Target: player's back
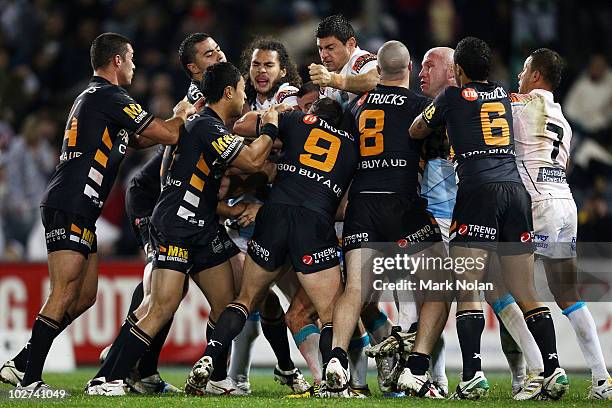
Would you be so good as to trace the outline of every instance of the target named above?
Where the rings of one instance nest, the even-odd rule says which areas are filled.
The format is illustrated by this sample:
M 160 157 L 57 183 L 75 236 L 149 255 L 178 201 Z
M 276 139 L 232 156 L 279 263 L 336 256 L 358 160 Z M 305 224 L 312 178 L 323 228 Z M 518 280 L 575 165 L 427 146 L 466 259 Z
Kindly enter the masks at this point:
M 554 102 L 553 94 L 547 90 L 536 89 L 527 94 L 515 94 L 511 95 L 514 124 L 514 130 L 516 149 L 516 158 L 519 172 L 527 189 L 531 195 L 532 199 L 556 197 L 561 198 L 573 198 L 566 180 L 566 172 L 569 156 L 572 133 L 571 127 L 563 115 L 560 104 Z
M 130 133 L 137 133 L 148 125 L 154 118 L 130 97 L 124 89 L 100 77 L 94 77 L 84 91 L 75 99 L 67 120 L 59 164 L 51 179 L 41 205 L 81 215 L 91 219 L 97 218 L 114 182 L 120 165 L 126 152 Z
M 457 163 L 457 174 L 459 178 L 459 188 L 474 188 L 486 183 L 505 182 L 514 182 L 521 183 L 515 160 L 512 112 L 509 98 L 505 90 L 495 83 L 470 82 L 461 88 L 449 87 L 424 111 L 423 119 L 433 127 L 445 126 Z
M 353 135 L 344 130 L 336 128 L 320 117 L 297 111 L 290 111 L 279 115 L 279 137 L 283 142 L 282 156 L 277 165 L 278 172 L 267 203 L 300 206 L 313 210 L 325 215 L 333 216 L 355 170 L 357 158 Z
M 359 138 L 358 142 L 360 154 L 358 168 L 351 186 L 350 195 L 365 192 L 393 192 L 409 197 L 418 195 L 418 168 L 422 143 L 409 137 L 409 128 L 415 117 L 419 115 L 430 100 L 402 87 L 378 85 L 373 91 L 364 94 L 357 100 L 350 104 L 345 116 L 345 128 L 349 129 Z

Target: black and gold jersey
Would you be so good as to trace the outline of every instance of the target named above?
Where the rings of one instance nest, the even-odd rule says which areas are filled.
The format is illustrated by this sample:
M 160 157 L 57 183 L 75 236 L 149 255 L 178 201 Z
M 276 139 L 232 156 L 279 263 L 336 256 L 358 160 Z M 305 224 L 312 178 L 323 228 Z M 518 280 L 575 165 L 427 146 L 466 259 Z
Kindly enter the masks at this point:
M 194 104 L 200 99 L 204 96 L 200 88 L 200 86 L 199 82 L 193 79 L 192 79 L 189 86 L 186 96 L 187 100 L 191 103 Z
M 495 83 L 471 82 L 461 88 L 448 86 L 423 112 L 423 118 L 430 127 L 435 128 L 445 126 L 457 163 L 457 174 L 459 178 L 459 188 L 470 188 L 493 182 L 521 182 L 515 159 L 511 102 L 505 90 Z
M 359 157 L 358 168 L 350 189 L 349 195 L 365 192 L 391 192 L 406 197 L 418 196 L 418 173 L 422 141 L 411 139 L 409 135 L 409 128 L 415 118 L 420 114 L 430 101 L 428 98 L 419 95 L 408 89 L 401 87 L 379 85 L 373 90 L 364 94 L 350 104 L 345 114 L 343 127 L 358 135 Z
M 358 153 L 355 146 L 353 135 L 346 131 L 332 126 L 322 118 L 298 111 L 289 111 L 279 115 L 279 137 L 283 142 L 281 157 L 277 165 L 277 175 L 266 204 L 282 204 L 305 207 L 327 216 L 333 216 L 355 170 Z
M 212 109 L 206 107 L 200 112 L 189 117 L 181 132 L 179 143 L 166 152 L 167 158 L 164 158 L 162 166 L 162 190 L 157 204 L 153 212 L 152 221 L 158 231 L 168 238 L 197 238 L 203 232 L 214 229 L 215 234 L 218 221 L 216 210 L 221 179 L 224 167 L 237 157 L 243 146 L 242 139 L 231 134 L 219 117 Z
M 151 122 L 154 117 L 129 96 L 126 90 L 100 77 L 94 76 L 87 87 L 76 99 L 68 116 L 59 163 L 52 177 L 40 205 L 79 215 L 94 221 L 99 217 L 104 203 L 112 187 L 127 149 L 130 134 L 142 132 Z

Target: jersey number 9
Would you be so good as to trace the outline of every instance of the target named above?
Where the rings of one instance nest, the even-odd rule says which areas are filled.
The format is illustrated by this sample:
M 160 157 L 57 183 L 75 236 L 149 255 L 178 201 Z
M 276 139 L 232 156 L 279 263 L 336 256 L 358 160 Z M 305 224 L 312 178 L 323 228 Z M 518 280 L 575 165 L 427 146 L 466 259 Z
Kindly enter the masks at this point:
M 320 129 L 316 128 L 310 132 L 303 149 L 308 153 L 300 154 L 299 159 L 300 163 L 325 172 L 330 172 L 336 163 L 341 143 L 339 138 Z M 325 141 L 330 146 L 324 147 L 319 145 L 321 140 Z
M 507 112 L 503 104 L 499 102 L 489 102 L 487 103 L 483 103 L 480 113 L 481 122 L 484 140 L 487 145 L 506 146 L 510 144 L 510 133 L 508 121 L 502 116 Z M 495 113 L 497 117 L 491 118 L 491 113 Z M 495 130 L 496 136 L 492 135 Z

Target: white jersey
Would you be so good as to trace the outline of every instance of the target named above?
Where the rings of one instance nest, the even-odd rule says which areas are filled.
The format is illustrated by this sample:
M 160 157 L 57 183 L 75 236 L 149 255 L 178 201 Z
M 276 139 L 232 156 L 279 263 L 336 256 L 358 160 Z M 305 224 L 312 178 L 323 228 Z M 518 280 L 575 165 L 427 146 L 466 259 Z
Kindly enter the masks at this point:
M 353 76 L 366 73 L 373 69 L 375 69 L 377 65 L 377 59 L 376 55 L 356 47 L 348 61 L 340 71 L 339 74 L 343 76 Z M 343 108 L 358 95 L 356 94 L 330 87 L 321 88 L 321 96 L 332 98 L 339 102 Z
M 298 104 L 296 95 L 299 90 L 298 88 L 288 83 L 283 83 L 274 95 L 274 96 L 266 100 L 261 104 L 256 97 L 254 103 L 251 104 L 251 109 L 259 111 L 262 110 L 267 110 L 270 106 L 278 104 L 284 103 L 288 104 L 292 106 L 297 106 Z
M 560 105 L 555 103 L 551 92 L 540 89 L 535 89 L 527 94 L 511 94 L 515 149 L 518 169 L 524 184 L 531 196 L 533 201 L 555 198 L 572 199 L 572 195 L 566 179 L 566 171 L 572 135 L 572 130 L 562 113 Z

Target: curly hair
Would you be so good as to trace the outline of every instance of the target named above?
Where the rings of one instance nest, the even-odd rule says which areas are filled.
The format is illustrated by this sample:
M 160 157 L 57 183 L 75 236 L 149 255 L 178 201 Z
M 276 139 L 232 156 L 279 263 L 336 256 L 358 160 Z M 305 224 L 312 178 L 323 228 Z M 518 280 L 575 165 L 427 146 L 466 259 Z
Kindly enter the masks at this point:
M 491 50 L 488 44 L 484 41 L 478 38 L 472 37 L 466 37 L 457 44 L 454 54 L 454 62 L 461 66 L 467 77 L 472 80 L 487 80 L 489 75 L 491 64 Z
M 270 38 L 256 38 L 245 48 L 241 55 L 240 64 L 240 68 L 245 80 L 245 89 L 248 103 L 251 104 L 255 101 L 257 94 L 253 84 L 250 79 L 249 72 L 251 64 L 251 58 L 255 49 L 263 50 L 276 51 L 278 55 L 281 70 L 286 70 L 286 75 L 278 80 L 266 96 L 268 98 L 272 97 L 278 90 L 281 84 L 287 82 L 296 87 L 300 88 L 302 84 L 302 80 L 298 73 L 296 64 L 291 59 L 283 43 Z

